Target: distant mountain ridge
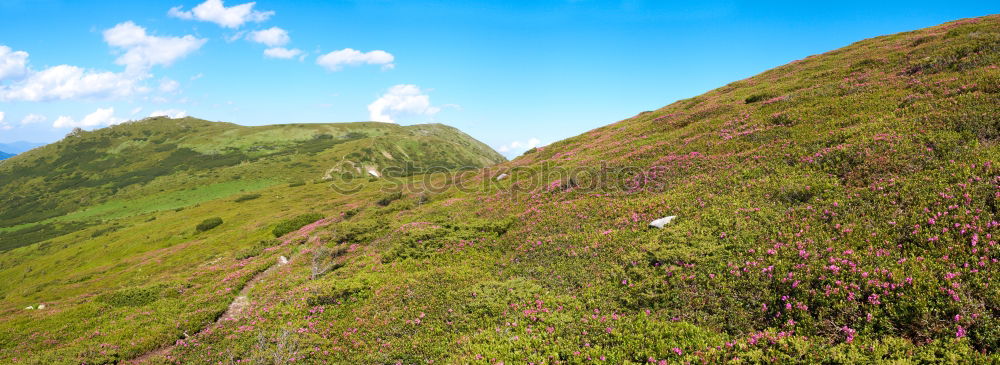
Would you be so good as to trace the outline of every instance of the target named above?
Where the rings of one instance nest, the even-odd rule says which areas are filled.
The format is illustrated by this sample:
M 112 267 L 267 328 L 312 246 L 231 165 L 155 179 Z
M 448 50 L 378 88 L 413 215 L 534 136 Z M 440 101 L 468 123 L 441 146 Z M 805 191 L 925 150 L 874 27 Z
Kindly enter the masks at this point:
M 61 141 L 28 151 L 6 161 L 0 168 L 0 227 L 33 222 L 60 216 L 114 197 L 134 197 L 232 181 L 266 181 L 270 184 L 338 178 L 368 177 L 388 169 L 399 176 L 433 168 L 454 169 L 483 167 L 505 161 L 504 157 L 487 146 L 454 128 L 439 124 L 403 126 L 395 124 L 370 122 L 327 124 L 290 124 L 247 127 L 229 123 L 207 121 L 191 117 L 176 119 L 156 117 L 95 130 L 71 134 Z
M 0 143 L 0 152 L 6 153 L 10 155 L 16 155 L 25 152 L 34 148 L 39 147 L 45 145 L 45 143 L 30 142 L 24 141 L 15 141 L 17 142 L 4 143 Z
M 4 160 L 9 158 L 15 156 L 15 154 L 8 153 L 1 151 L 0 152 L 0 160 Z

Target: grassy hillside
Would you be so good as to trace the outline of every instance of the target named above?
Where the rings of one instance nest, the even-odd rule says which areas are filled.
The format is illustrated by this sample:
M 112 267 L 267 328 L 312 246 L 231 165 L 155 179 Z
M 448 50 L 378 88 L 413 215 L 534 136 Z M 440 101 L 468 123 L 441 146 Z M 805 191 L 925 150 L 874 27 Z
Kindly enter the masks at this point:
M 0 360 L 19 363 L 108 363 L 137 359 L 152 363 L 679 363 L 906 362 L 988 363 L 1000 361 L 1000 290 L 996 285 L 1000 148 L 1000 16 L 988 16 L 868 40 L 793 63 L 527 153 L 513 161 L 483 170 L 415 176 L 402 191 L 392 181 L 375 180 L 353 194 L 336 194 L 325 184 L 268 186 L 255 199 L 214 199 L 180 210 L 131 215 L 0 254 L 0 324 Z M 650 220 L 670 215 L 678 217 L 662 229 L 647 229 Z M 201 232 L 197 225 L 217 216 L 222 224 Z M 23 308 L 45 302 L 44 310 Z
M 402 126 L 380 123 L 312 124 L 245 127 L 227 123 L 215 123 L 192 118 L 174 119 L 158 117 L 97 130 L 72 134 L 59 142 L 29 151 L 0 165 L 0 236 L 0 250 L 6 250 L 77 229 L 98 220 L 176 208 L 278 184 L 371 177 L 369 171 L 385 171 L 404 176 L 433 167 L 448 169 L 478 168 L 504 161 L 503 157 L 488 147 L 453 128 L 441 125 Z

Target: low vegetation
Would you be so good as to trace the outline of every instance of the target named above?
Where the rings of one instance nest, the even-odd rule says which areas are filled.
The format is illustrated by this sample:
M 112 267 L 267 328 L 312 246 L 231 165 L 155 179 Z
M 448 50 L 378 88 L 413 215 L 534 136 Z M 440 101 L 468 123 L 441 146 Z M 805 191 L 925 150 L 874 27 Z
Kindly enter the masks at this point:
M 257 199 L 261 197 L 261 194 L 244 194 L 246 195 L 242 195 L 234 200 L 234 202 L 238 202 L 236 203 L 252 200 Z
M 272 234 L 276 237 L 281 237 L 289 233 L 296 231 L 305 226 L 323 219 L 325 217 L 320 213 L 307 213 L 279 222 L 272 231 Z
M 152 357 L 149 363 L 562 363 L 1000 363 L 1000 292 L 992 280 L 998 273 L 1000 170 L 996 109 L 1000 102 L 1000 17 L 988 16 L 868 40 L 799 61 L 533 151 L 500 166 L 462 174 L 439 173 L 423 176 L 396 196 L 391 180 L 360 178 L 358 192 L 342 195 L 323 183 L 289 187 L 284 181 L 259 189 L 266 198 L 235 202 L 238 192 L 171 210 L 137 212 L 0 253 L 0 324 L 0 363 L 120 363 L 168 345 L 166 355 Z M 241 292 L 249 298 L 239 317 L 214 322 Z M 200 234 L 191 231 L 192 222 L 217 216 L 227 223 Z M 648 228 L 649 221 L 666 216 L 678 217 L 661 229 Z M 460 181 L 482 183 L 474 192 L 457 186 Z M 258 274 L 267 276 L 248 289 L 245 284 Z M 496 182 L 497 170 L 508 171 L 508 178 Z M 93 238 L 92 231 L 119 226 Z
M 214 217 L 206 219 L 197 225 L 196 230 L 199 232 L 204 232 L 215 228 L 223 223 L 222 219 L 218 217 Z

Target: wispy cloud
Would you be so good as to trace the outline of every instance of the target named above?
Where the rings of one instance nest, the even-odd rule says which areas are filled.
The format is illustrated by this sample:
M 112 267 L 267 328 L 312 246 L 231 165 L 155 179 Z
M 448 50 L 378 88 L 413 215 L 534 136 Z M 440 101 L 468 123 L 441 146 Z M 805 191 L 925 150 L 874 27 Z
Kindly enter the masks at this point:
M 197 20 L 211 22 L 226 28 L 238 28 L 248 22 L 262 22 L 274 15 L 274 11 L 262 11 L 254 10 L 255 3 L 251 2 L 229 7 L 225 6 L 222 0 L 208 0 L 196 6 L 191 11 L 184 11 L 182 6 L 176 6 L 169 9 L 167 14 L 172 17 L 188 20 Z
M 94 112 L 87 115 L 79 121 L 69 116 L 61 116 L 57 118 L 53 125 L 54 128 L 63 128 L 78 127 L 82 128 L 106 126 L 117 124 L 127 121 L 124 119 L 118 118 L 114 116 L 115 110 L 111 107 L 107 108 L 99 108 Z
M 290 38 L 287 31 L 278 27 L 273 27 L 263 30 L 250 32 L 247 38 L 248 40 L 266 45 L 270 47 L 277 47 L 286 45 L 290 40 Z
M 507 144 L 496 147 L 496 150 L 509 158 L 515 157 L 526 151 L 541 145 L 541 141 L 537 138 L 530 138 L 526 141 L 513 141 Z
M 368 52 L 363 52 L 349 48 L 333 51 L 318 57 L 316 61 L 317 64 L 326 68 L 331 71 L 339 71 L 345 66 L 356 66 L 364 64 L 381 65 L 383 70 L 391 69 L 395 67 L 393 63 L 396 58 L 391 54 L 381 50 L 376 50 Z
M 183 110 L 173 109 L 169 109 L 165 110 L 157 110 L 152 112 L 148 117 L 153 117 L 164 116 L 173 119 L 182 118 L 187 116 L 187 112 Z

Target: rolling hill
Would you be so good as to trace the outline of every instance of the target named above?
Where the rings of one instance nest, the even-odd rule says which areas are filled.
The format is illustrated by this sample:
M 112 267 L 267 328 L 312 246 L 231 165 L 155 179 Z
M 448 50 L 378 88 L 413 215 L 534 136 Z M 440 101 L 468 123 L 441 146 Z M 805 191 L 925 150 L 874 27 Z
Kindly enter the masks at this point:
M 76 229 L 94 220 L 183 207 L 200 201 L 292 182 L 323 181 L 371 177 L 372 172 L 384 171 L 399 176 L 405 176 L 431 168 L 452 169 L 470 169 L 491 165 L 506 160 L 487 146 L 453 128 L 438 124 L 408 126 L 380 123 L 310 124 L 245 127 L 228 123 L 210 122 L 193 118 L 174 119 L 159 117 L 123 124 L 95 131 L 72 134 L 59 142 L 29 151 L 0 166 L 0 228 L 1 232 L 31 234 L 46 229 L 50 234 L 24 240 L 13 234 L 0 237 L 0 251 L 34 242 L 39 238 Z
M 1000 182 L 1000 16 L 989 16 L 860 41 L 847 47 L 806 58 L 527 153 L 512 161 L 477 170 L 442 169 L 395 180 L 366 178 L 364 164 L 394 165 L 399 138 L 371 139 L 361 157 L 345 142 L 315 153 L 323 158 L 280 159 L 309 154 L 303 144 L 352 140 L 345 131 L 308 134 L 274 149 L 246 138 L 227 140 L 228 125 L 190 121 L 197 138 L 182 134 L 185 123 L 156 121 L 182 130 L 156 144 L 157 132 L 141 138 L 143 122 L 80 135 L 0 164 L 17 182 L 3 182 L 4 208 L 4 227 L 85 215 L 90 223 L 0 253 L 0 324 L 0 361 L 22 363 L 509 363 L 853 363 L 898 362 L 988 363 L 1000 361 L 1000 292 L 997 286 Z M 454 167 L 500 159 L 470 140 L 455 159 L 427 151 L 422 143 L 402 151 Z M 103 151 L 102 157 L 137 143 L 171 164 L 151 164 L 122 157 L 128 165 L 101 162 L 116 159 L 70 157 L 69 151 Z M 333 171 L 364 182 L 353 192 L 331 189 L 334 183 L 288 184 L 289 178 L 324 178 L 341 156 L 350 162 Z M 202 191 L 228 181 L 281 180 L 253 188 L 255 197 Z M 161 189 L 173 199 L 202 195 L 180 207 L 150 203 Z M 199 158 L 175 158 L 155 146 L 166 144 Z M 675 215 L 662 229 L 648 228 L 650 220 Z M 110 213 L 88 213 L 80 208 L 116 205 Z M 158 168 L 152 180 L 133 172 Z M 283 132 L 260 130 L 262 138 Z

